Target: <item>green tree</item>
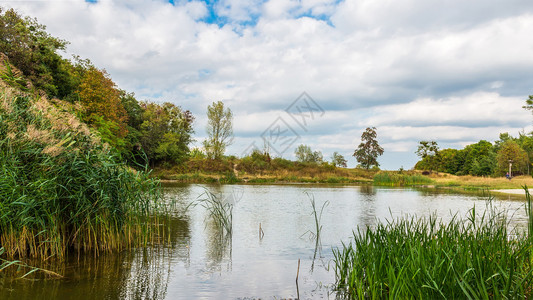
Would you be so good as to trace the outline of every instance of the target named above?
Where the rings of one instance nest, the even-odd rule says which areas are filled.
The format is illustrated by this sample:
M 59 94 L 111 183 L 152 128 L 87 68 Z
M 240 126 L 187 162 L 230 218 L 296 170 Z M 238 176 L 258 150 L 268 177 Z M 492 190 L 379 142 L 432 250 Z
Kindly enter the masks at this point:
M 374 166 L 379 167 L 379 164 L 377 160 L 378 156 L 380 156 L 384 153 L 384 149 L 378 144 L 376 128 L 374 127 L 368 127 L 363 133 L 361 137 L 362 142 L 358 146 L 353 155 L 357 160 L 360 166 L 366 169 L 368 169 Z
M 220 159 L 223 155 L 227 146 L 231 145 L 233 134 L 233 117 L 231 109 L 225 108 L 223 102 L 217 101 L 208 106 L 207 111 L 208 122 L 206 130 L 208 135 L 208 137 L 203 143 L 207 156 L 212 159 Z
M 435 170 L 438 166 L 439 165 L 438 158 L 439 160 L 438 153 L 439 148 L 436 141 L 420 141 L 416 152 L 415 153 L 427 162 L 427 167 L 430 171 Z
M 344 158 L 345 157 L 337 152 L 334 152 L 332 155 L 332 164 L 336 167 L 341 167 L 346 168 L 347 166 L 347 160 Z
M 36 19 L 22 16 L 13 9 L 3 10 L 5 9 L 0 7 L 0 53 L 6 54 L 11 63 L 23 73 L 26 78 L 30 79 L 35 87 L 44 91 L 51 97 L 57 97 L 62 98 L 74 92 L 77 86 L 76 78 L 71 75 L 73 66 L 69 61 L 63 58 L 58 52 L 65 49 L 67 42 L 51 36 L 45 30 L 45 26 L 38 23 Z
M 312 151 L 311 147 L 310 146 L 301 144 L 297 147 L 295 151 L 295 155 L 297 159 L 297 161 L 305 163 L 319 163 L 323 162 L 323 156 L 321 152 L 319 151 Z
M 120 139 L 124 138 L 128 132 L 127 126 L 128 116 L 121 100 L 121 91 L 117 89 L 116 85 L 105 70 L 100 70 L 94 67 L 91 67 L 84 72 L 81 83 L 77 91 L 80 102 L 83 108 L 83 120 L 89 124 L 94 125 L 100 132 L 105 126 L 105 129 Z
M 477 143 L 466 146 L 462 151 L 464 155 L 464 161 L 463 161 L 460 174 L 469 174 L 478 176 L 485 175 L 492 175 L 496 167 L 496 161 L 494 147 L 489 141 L 482 140 Z
M 459 152 L 459 150 L 455 149 L 447 148 L 449 149 L 444 149 L 440 151 L 439 150 L 440 162 L 438 169 L 438 171 L 452 174 L 456 174 L 460 169 L 461 165 L 461 159 L 460 161 L 461 156 Z
M 140 142 L 144 151 L 148 158 L 151 165 L 164 162 L 181 164 L 189 155 L 189 145 L 192 141 L 193 128 L 192 125 L 194 118 L 189 111 L 184 111 L 179 107 L 171 103 L 163 103 L 162 105 L 154 103 L 141 103 L 141 107 L 143 111 L 142 117 L 143 121 L 140 127 Z
M 500 149 L 497 154 L 497 175 L 503 175 L 507 173 L 509 169 L 509 162 L 512 161 L 512 169 L 513 175 L 518 174 L 523 174 L 527 173 L 528 163 L 529 165 L 529 159 L 526 151 L 521 148 L 518 143 L 512 140 L 508 140 L 502 144 Z

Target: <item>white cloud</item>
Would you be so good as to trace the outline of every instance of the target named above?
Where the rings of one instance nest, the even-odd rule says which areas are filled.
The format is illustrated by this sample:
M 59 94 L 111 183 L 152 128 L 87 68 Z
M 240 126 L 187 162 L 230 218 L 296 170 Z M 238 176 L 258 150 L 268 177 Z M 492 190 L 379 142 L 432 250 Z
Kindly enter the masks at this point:
M 433 99 L 427 98 L 417 99 L 409 103 L 385 106 L 381 106 L 374 109 L 374 116 L 368 118 L 364 122 L 369 122 L 377 126 L 386 125 L 407 125 L 416 126 L 441 125 L 460 125 L 470 127 L 504 126 L 508 124 L 513 124 L 526 127 L 529 123 L 529 113 L 520 107 L 524 104 L 524 99 L 513 97 L 503 97 L 496 93 L 479 92 L 470 95 L 440 99 Z
M 174 6 L 165 1 L 101 1 L 91 4 L 81 0 L 66 1 L 22 1 L 5 3 L 47 25 L 51 34 L 70 41 L 69 52 L 89 58 L 99 67 L 105 67 L 121 88 L 135 92 L 139 98 L 173 102 L 197 114 L 197 132 L 201 138 L 204 130 L 205 109 L 212 101 L 223 100 L 234 110 L 236 131 L 244 137 L 258 132 L 303 91 L 308 92 L 328 113 L 311 125 L 309 143 L 330 150 L 353 147 L 365 126 L 378 126 L 378 134 L 391 151 L 408 151 L 414 141 L 432 137 L 446 139 L 450 144 L 493 137 L 496 133 L 528 126 L 531 118 L 521 107 L 533 84 L 533 41 L 530 37 L 533 26 L 533 7 L 520 0 L 427 1 L 329 0 L 279 0 L 261 1 L 223 0 L 214 5 L 215 12 L 228 21 L 226 25 L 208 24 L 203 21 L 211 12 L 204 2 L 177 1 Z

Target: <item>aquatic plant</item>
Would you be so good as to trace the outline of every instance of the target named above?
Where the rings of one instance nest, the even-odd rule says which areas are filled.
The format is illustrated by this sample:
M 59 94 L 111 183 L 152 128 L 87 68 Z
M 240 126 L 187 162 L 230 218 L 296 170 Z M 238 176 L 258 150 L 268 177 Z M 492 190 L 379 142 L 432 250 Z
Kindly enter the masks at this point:
M 408 174 L 396 172 L 380 172 L 375 174 L 373 178 L 373 185 L 392 186 L 407 186 L 418 185 L 431 184 L 434 182 L 430 178 L 422 175 L 416 174 Z
M 137 172 L 126 166 L 114 152 L 101 143 L 73 113 L 70 104 L 57 100 L 52 101 L 14 90 L 0 83 L 0 245 L 4 250 L 3 256 L 14 258 L 36 257 L 44 260 L 50 257 L 64 258 L 70 251 L 99 253 L 154 243 L 162 239 L 158 239 L 157 213 L 162 208 L 157 200 L 161 197 L 157 182 L 149 178 L 146 172 Z
M 471 209 L 466 218 L 462 219 L 456 216 L 448 223 L 438 222 L 435 216 L 427 218 L 403 217 L 384 223 L 380 223 L 374 228 L 358 229 L 354 234 L 354 241 L 333 251 L 336 285 L 340 292 L 353 299 L 384 298 L 399 299 L 414 298 L 423 299 L 446 298 L 476 299 L 505 298 L 509 299 L 528 298 L 532 297 L 533 272 L 531 256 L 531 241 L 527 235 L 519 231 L 508 232 L 509 224 L 506 212 L 497 212 L 489 203 L 488 208 L 482 215 L 477 216 L 475 208 Z
M 233 222 L 232 224 L 233 216 L 233 211 L 234 205 L 225 199 L 222 194 L 216 194 L 212 192 L 206 189 L 196 200 L 189 205 L 192 207 L 199 205 L 203 207 L 208 211 L 209 217 L 214 223 L 216 227 L 220 230 L 221 235 L 232 236 Z

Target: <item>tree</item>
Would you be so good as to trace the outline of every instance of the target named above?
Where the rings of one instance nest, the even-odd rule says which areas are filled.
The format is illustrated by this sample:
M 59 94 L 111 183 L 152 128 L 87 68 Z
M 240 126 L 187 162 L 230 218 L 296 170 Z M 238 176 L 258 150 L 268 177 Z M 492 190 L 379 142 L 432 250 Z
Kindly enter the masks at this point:
M 368 169 L 373 166 L 379 167 L 379 164 L 376 158 L 384 153 L 384 149 L 378 144 L 376 128 L 374 127 L 368 127 L 363 133 L 361 137 L 362 142 L 358 146 L 353 155 L 357 160 L 360 166 L 366 169 Z
M 319 163 L 323 162 L 323 156 L 321 152 L 319 151 L 315 151 L 313 152 L 310 146 L 301 144 L 297 147 L 295 151 L 295 155 L 297 159 L 299 162 L 308 163 Z
M 344 158 L 345 157 L 337 152 L 334 152 L 332 155 L 332 164 L 336 167 L 342 167 L 346 168 L 347 166 L 347 160 Z
M 141 107 L 143 111 L 142 117 L 143 121 L 140 127 L 140 141 L 143 149 L 152 165 L 160 162 L 181 163 L 188 157 L 189 151 L 189 145 L 192 141 L 193 128 L 192 125 L 194 118 L 189 111 L 184 111 L 179 107 L 171 103 L 155 104 L 157 103 L 141 103 Z
M 72 64 L 61 56 L 57 51 L 65 49 L 67 42 L 51 36 L 45 30 L 45 26 L 38 23 L 36 19 L 27 17 L 23 17 L 17 13 L 14 9 L 5 10 L 0 6 L 0 52 L 8 56 L 10 62 L 23 73 L 26 78 L 30 79 L 35 87 L 44 91 L 51 97 L 58 97 L 62 98 L 74 92 L 76 88 L 77 83 L 71 75 Z
M 533 95 L 530 95 L 529 95 L 527 100 L 526 98 L 526 105 L 521 108 L 523 108 L 527 110 L 528 110 L 532 111 L 533 114 Z
M 500 149 L 497 154 L 497 166 L 498 164 L 497 173 L 499 175 L 503 175 L 507 173 L 509 169 L 509 162 L 512 161 L 512 171 L 514 175 L 515 171 L 518 174 L 523 174 L 527 173 L 527 168 L 529 163 L 529 159 L 526 151 L 521 148 L 518 143 L 512 140 L 508 140 L 502 144 Z
M 489 141 L 481 140 L 477 143 L 466 146 L 462 151 L 464 152 L 464 159 L 463 166 L 461 170 L 461 174 L 469 174 L 477 176 L 486 175 L 492 175 L 496 167 L 496 161 L 495 157 L 494 146 Z
M 93 125 L 102 133 L 108 131 L 120 139 L 124 138 L 128 132 L 127 126 L 128 116 L 121 100 L 121 91 L 116 88 L 116 85 L 105 70 L 100 70 L 95 67 L 91 67 L 85 71 L 80 85 L 78 89 L 78 95 L 84 110 L 83 115 L 83 120 L 89 124 Z M 105 131 L 101 130 L 103 128 L 107 129 Z
M 233 127 L 232 125 L 233 119 L 232 111 L 228 108 L 224 108 L 223 102 L 219 101 L 215 102 L 208 106 L 207 112 L 208 122 L 206 130 L 209 137 L 203 143 L 207 156 L 212 159 L 220 159 L 223 155 L 227 146 L 232 145 Z
M 435 170 L 438 165 L 438 152 L 439 148 L 437 142 L 433 141 L 420 141 L 416 152 L 415 153 L 423 159 L 421 160 L 425 160 L 430 171 Z

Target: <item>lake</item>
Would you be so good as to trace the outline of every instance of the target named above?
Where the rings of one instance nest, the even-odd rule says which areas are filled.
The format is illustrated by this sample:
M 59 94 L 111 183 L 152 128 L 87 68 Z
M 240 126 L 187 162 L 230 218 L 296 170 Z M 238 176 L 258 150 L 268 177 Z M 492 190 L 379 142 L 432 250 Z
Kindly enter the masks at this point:
M 180 185 L 165 187 L 165 200 L 173 204 L 168 237 L 171 246 L 134 250 L 112 255 L 74 257 L 57 269 L 64 275 L 64 279 L 42 280 L 9 279 L 0 280 L 0 299 L 259 299 L 282 299 L 286 298 L 325 299 L 336 297 L 332 287 L 335 282 L 331 249 L 350 242 L 353 230 L 373 226 L 378 222 L 405 215 L 428 216 L 434 213 L 445 221 L 455 215 L 464 216 L 474 205 L 480 213 L 486 208 L 487 200 L 482 196 L 427 189 L 393 188 L 367 186 L 345 186 L 303 185 Z M 223 196 L 224 200 L 234 204 L 232 237 L 221 238 L 218 230 L 209 219 L 206 209 L 200 205 L 188 206 L 207 190 Z M 493 200 L 493 205 L 501 210 L 507 210 L 514 226 L 523 227 L 527 222 L 523 201 L 506 197 Z M 311 199 L 315 201 L 318 214 L 323 206 L 320 223 L 322 227 L 319 248 L 315 239 L 316 228 Z

